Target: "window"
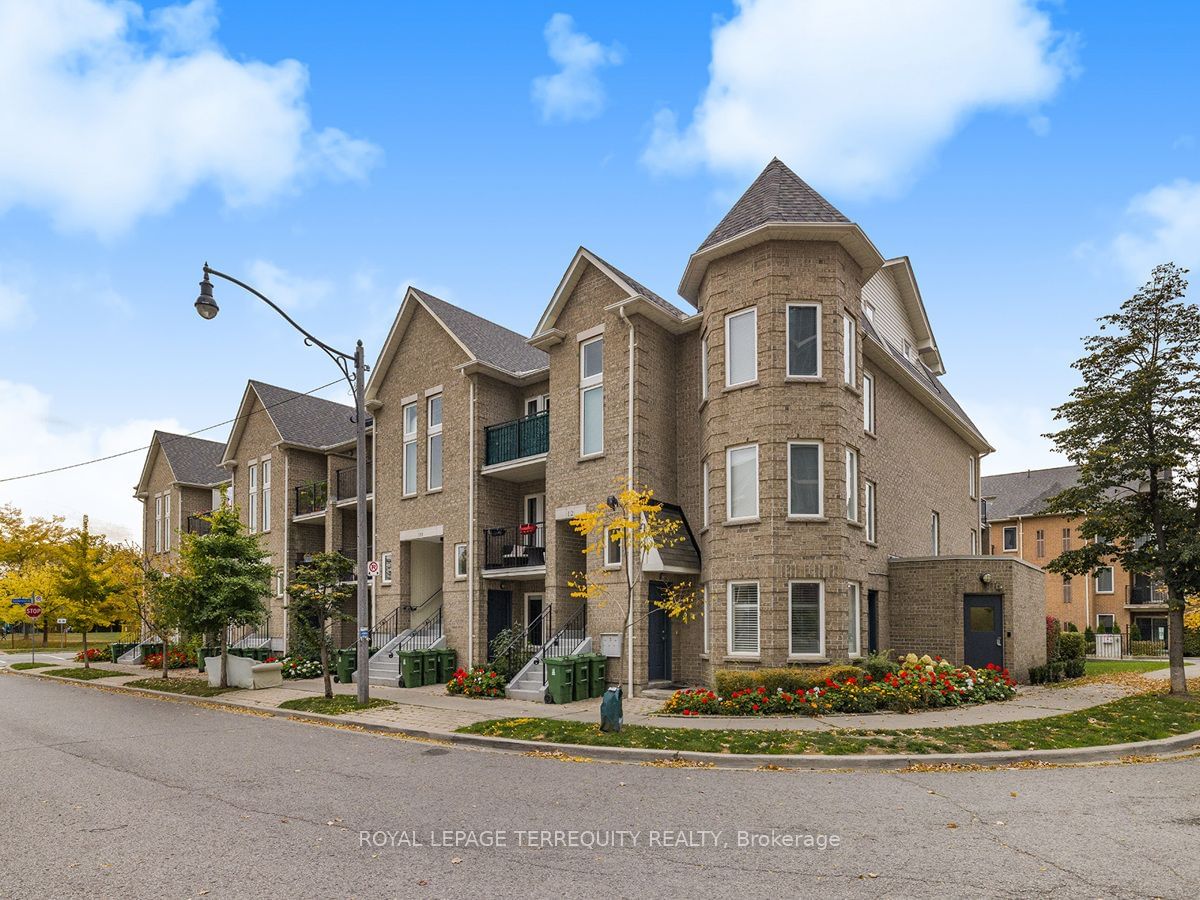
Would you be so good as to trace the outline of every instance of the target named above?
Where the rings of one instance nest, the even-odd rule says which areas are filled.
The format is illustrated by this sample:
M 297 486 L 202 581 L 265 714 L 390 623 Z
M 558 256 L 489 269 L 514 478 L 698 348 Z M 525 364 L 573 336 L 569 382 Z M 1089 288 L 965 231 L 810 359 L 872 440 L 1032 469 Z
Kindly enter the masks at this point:
M 1037 529 L 1035 533 L 1035 548 L 1036 558 L 1040 559 L 1045 557 L 1045 534 L 1044 529 Z
M 1115 614 L 1097 614 L 1097 629 L 1102 632 L 1111 632 L 1115 626 Z
M 390 552 L 381 553 L 380 573 L 381 583 L 389 586 L 392 582 L 393 570 L 393 554 Z
M 976 499 L 976 486 L 977 482 L 976 475 L 977 458 L 974 456 L 968 457 L 968 471 L 969 485 L 968 496 L 972 499 Z
M 975 529 L 970 529 L 970 554 L 973 556 L 978 554 L 978 537 Z
M 806 304 L 789 304 L 787 308 L 787 377 L 818 377 L 821 373 L 820 346 L 820 305 L 813 303 Z
M 759 586 L 757 582 L 729 582 L 729 650 L 731 655 L 757 655 L 759 651 Z
M 622 561 L 622 548 L 623 528 L 610 528 L 606 533 L 606 538 L 604 556 L 604 567 L 609 568 L 616 568 L 620 566 Z
M 1062 551 L 1069 551 L 1071 548 L 1071 542 L 1072 538 L 1071 533 L 1071 529 L 1068 527 L 1062 529 Z
M 794 442 L 788 444 L 788 515 L 795 517 L 818 517 L 823 515 L 823 477 L 822 444 L 814 442 Z
M 753 382 L 757 377 L 757 341 L 756 328 L 757 312 L 755 307 L 728 315 L 725 320 L 725 348 L 726 386 L 730 387 Z
M 863 402 L 864 432 L 874 434 L 876 430 L 875 413 L 875 403 L 874 380 L 872 374 L 864 370 L 863 375 Z
M 794 581 L 789 583 L 789 610 L 790 632 L 789 654 L 793 656 L 808 656 L 819 657 L 824 655 L 824 598 L 823 583 L 815 581 Z
M 408 496 L 416 495 L 417 490 L 417 407 L 415 403 L 409 403 L 402 408 L 403 428 L 403 495 Z
M 271 529 L 271 462 L 269 458 L 261 462 L 262 494 L 262 531 L 267 532 Z
M 849 521 L 854 522 L 859 522 L 859 487 L 858 483 L 859 463 L 857 451 L 851 448 L 846 448 L 846 514 Z
M 726 478 L 727 492 L 727 503 L 726 518 L 731 521 L 757 518 L 758 514 L 758 445 L 749 445 L 728 449 Z
M 1062 601 L 1064 604 L 1068 604 L 1072 602 L 1072 581 L 1070 576 L 1063 576 L 1062 587 Z
M 861 655 L 861 595 L 860 586 L 856 583 L 849 583 L 848 635 L 847 651 L 849 657 L 854 658 Z
M 603 336 L 581 343 L 580 350 L 580 433 L 581 437 L 580 454 L 585 457 L 602 453 L 604 449 L 604 435 Z
M 1095 589 L 1097 594 L 1110 594 L 1114 593 L 1114 571 L 1111 566 L 1097 568 L 1095 580 Z
M 468 574 L 468 547 L 466 543 L 459 543 L 454 545 L 454 570 L 455 578 L 466 578 Z
M 1002 547 L 1005 552 L 1012 552 L 1017 550 L 1017 530 L 1016 526 L 1004 526 L 1002 536 Z
M 283 597 L 285 592 L 285 579 L 283 570 L 276 570 L 276 597 Z
M 702 402 L 708 400 L 708 353 L 707 334 L 700 340 L 700 380 L 701 398 Z
M 843 322 L 843 377 L 845 385 L 856 386 L 856 322 L 848 315 L 843 315 Z
M 549 403 L 549 394 L 544 394 L 526 399 L 525 412 L 526 416 L 532 416 L 548 411 Z
M 702 495 L 701 499 L 702 509 L 702 527 L 707 528 L 710 523 L 709 499 L 710 495 L 710 479 L 708 463 L 704 462 L 702 465 Z
M 258 465 L 252 462 L 248 467 L 248 528 L 251 533 L 258 531 Z
M 940 555 L 940 514 L 934 510 L 931 514 L 931 554 L 935 556 Z
M 155 517 L 154 548 L 156 553 L 162 552 L 162 495 L 157 495 L 154 502 L 155 508 Z
M 171 494 L 168 492 L 163 495 L 163 546 L 164 552 L 169 552 L 171 548 L 172 531 L 171 522 Z
M 710 652 L 709 601 L 707 586 L 701 586 L 703 629 L 703 653 L 707 654 Z
M 864 484 L 864 495 L 866 540 L 872 543 L 877 543 L 876 484 L 868 479 Z
M 442 430 L 442 394 L 437 394 L 428 398 L 427 405 L 427 488 L 431 491 L 442 489 L 443 484 L 443 475 L 442 452 L 443 445 Z

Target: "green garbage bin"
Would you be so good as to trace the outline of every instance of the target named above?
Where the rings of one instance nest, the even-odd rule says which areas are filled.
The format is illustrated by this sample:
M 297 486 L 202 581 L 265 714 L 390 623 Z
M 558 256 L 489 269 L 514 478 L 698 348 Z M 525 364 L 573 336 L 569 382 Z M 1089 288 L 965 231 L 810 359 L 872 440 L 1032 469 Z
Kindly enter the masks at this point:
M 356 648 L 339 650 L 337 660 L 337 679 L 339 683 L 348 684 L 353 681 L 353 674 L 357 653 Z
M 439 656 L 438 651 L 432 650 L 420 651 L 422 659 L 423 680 L 423 684 L 428 685 L 433 685 L 439 683 Z
M 591 660 L 588 654 L 574 656 L 570 658 L 574 668 L 573 691 L 573 699 L 577 701 L 588 699 L 590 691 L 590 676 Z
M 453 677 L 456 670 L 456 661 L 457 655 L 455 650 L 447 648 L 443 648 L 433 652 L 437 653 L 439 665 L 439 682 L 446 683 Z
M 589 697 L 598 698 L 602 697 L 607 687 L 607 658 L 602 654 L 590 654 L 590 664 L 589 668 L 590 680 L 590 688 Z
M 414 651 L 402 651 L 398 654 L 399 660 L 401 683 L 406 688 L 420 687 L 423 683 L 422 661 L 420 655 Z
M 563 657 L 548 657 L 544 660 L 547 672 L 547 691 L 549 702 L 558 704 L 570 702 L 573 698 L 573 691 L 575 664 L 571 658 Z

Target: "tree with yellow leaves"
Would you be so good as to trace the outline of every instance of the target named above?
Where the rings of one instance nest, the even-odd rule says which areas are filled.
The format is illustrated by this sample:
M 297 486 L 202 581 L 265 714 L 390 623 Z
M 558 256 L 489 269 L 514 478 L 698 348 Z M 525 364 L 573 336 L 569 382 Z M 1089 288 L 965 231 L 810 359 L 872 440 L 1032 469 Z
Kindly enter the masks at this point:
M 57 572 L 57 592 L 65 602 L 65 617 L 82 636 L 84 667 L 89 668 L 87 634 L 99 625 L 132 618 L 135 586 L 122 576 L 128 569 L 127 551 L 91 534 L 89 530 L 88 517 L 84 516 L 81 528 L 70 535 L 63 546 L 62 561 Z
M 595 600 L 600 607 L 616 600 L 623 615 L 622 652 L 626 651 L 635 621 L 636 601 L 643 581 L 645 560 L 650 553 L 674 546 L 685 540 L 679 519 L 663 515 L 663 504 L 654 500 L 654 491 L 646 486 L 620 481 L 615 486 L 615 493 L 571 519 L 570 525 L 585 540 L 584 555 L 596 559 L 596 565 L 587 567 L 588 571 L 574 573 L 568 583 L 573 597 L 587 602 Z M 662 598 L 650 602 L 654 607 L 664 610 L 670 618 L 683 622 L 694 621 L 696 593 L 691 582 L 669 584 Z M 614 597 L 601 579 L 606 548 L 611 542 L 620 546 L 620 571 L 623 591 Z M 617 686 L 622 687 L 622 669 L 618 665 Z

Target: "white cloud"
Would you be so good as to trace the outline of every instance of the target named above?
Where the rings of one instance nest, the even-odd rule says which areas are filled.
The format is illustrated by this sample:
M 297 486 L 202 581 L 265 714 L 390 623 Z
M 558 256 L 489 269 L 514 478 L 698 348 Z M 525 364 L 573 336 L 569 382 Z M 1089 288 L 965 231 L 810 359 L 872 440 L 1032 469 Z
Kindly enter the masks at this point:
M 1028 114 L 1052 96 L 1071 68 L 1069 41 L 1054 32 L 1049 17 L 1030 0 L 911 0 L 883 3 L 873 0 L 739 0 L 735 17 L 714 27 L 710 81 L 689 125 L 681 128 L 673 110 L 659 111 L 643 161 L 652 171 L 682 172 L 700 166 L 741 175 L 758 170 L 776 155 L 805 178 L 830 190 L 865 194 L 894 192 L 972 114 L 988 108 L 1014 108 Z
M 983 459 L 982 473 L 986 475 L 1060 466 L 1070 464 L 1067 459 L 1055 451 L 1053 443 L 1040 435 L 1055 431 L 1060 425 L 1053 420 L 1053 413 L 1049 408 L 998 402 L 991 398 L 986 400 L 966 403 L 974 421 L 996 451 Z
M 1200 264 L 1200 183 L 1183 178 L 1168 184 L 1160 185 L 1133 198 L 1127 208 L 1128 227 L 1111 241 L 1111 255 L 1137 284 L 1147 280 L 1153 267 L 1170 261 L 1193 270 Z
M 132 419 L 109 425 L 69 422 L 55 416 L 55 400 L 32 385 L 0 380 L 0 432 L 6 436 L 0 444 L 0 479 L 78 462 L 84 459 L 117 453 L 146 445 L 155 428 L 175 432 L 183 431 L 177 420 Z M 139 478 L 145 455 L 139 452 L 101 463 L 21 481 L 0 482 L 0 504 L 12 503 L 29 515 L 66 515 L 69 524 L 78 524 L 84 514 L 90 515 L 93 529 L 107 533 L 114 540 L 140 540 L 141 504 L 133 498 L 133 488 Z
M 0 329 L 4 329 L 14 327 L 27 321 L 32 315 L 32 309 L 25 293 L 14 285 L 0 281 Z
M 561 67 L 556 74 L 535 78 L 532 88 L 533 98 L 541 108 L 543 119 L 567 121 L 593 119 L 601 113 L 605 104 L 605 91 L 597 73 L 598 68 L 621 64 L 624 52 L 616 45 L 604 46 L 581 32 L 575 30 L 573 17 L 563 13 L 555 13 L 546 24 L 544 31 L 549 57 Z
M 377 148 L 334 129 L 314 130 L 306 103 L 308 71 L 294 59 L 271 64 L 231 57 L 214 42 L 215 6 L 208 0 L 161 8 L 146 16 L 136 3 L 98 0 L 0 0 L 0 102 L 7 139 L 0 141 L 0 211 L 19 205 L 46 212 L 60 229 L 112 236 L 127 230 L 143 216 L 164 213 L 202 184 L 216 188 L 230 207 L 265 202 L 310 177 L 361 178 L 379 155 Z
M 259 259 L 249 263 L 249 280 L 260 291 L 283 308 L 291 310 L 315 306 L 332 293 L 334 284 L 326 280 L 305 278 L 283 269 L 271 262 Z

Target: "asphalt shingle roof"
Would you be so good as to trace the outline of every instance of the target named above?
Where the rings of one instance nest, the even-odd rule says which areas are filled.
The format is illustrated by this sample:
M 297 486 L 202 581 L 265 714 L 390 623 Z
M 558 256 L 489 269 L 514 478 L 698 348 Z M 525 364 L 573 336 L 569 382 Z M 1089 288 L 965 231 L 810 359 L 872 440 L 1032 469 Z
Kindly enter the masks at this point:
M 356 434 L 353 419 L 354 409 L 350 406 L 251 379 L 250 383 L 258 395 L 281 438 L 285 443 L 316 449 L 321 449 L 355 440 Z
M 548 357 L 545 352 L 529 345 L 526 337 L 418 289 L 410 289 L 425 303 L 444 324 L 470 351 L 480 361 L 514 374 L 536 371 L 548 367 Z
M 220 466 L 225 444 L 221 442 L 212 441 L 196 437 L 155 431 L 154 436 L 166 458 L 177 482 L 187 484 L 215 486 L 228 480 L 229 474 Z
M 850 224 L 850 220 L 776 157 L 768 165 L 700 246 L 698 252 L 766 224 L 792 224 L 801 223 Z
M 981 479 L 982 494 L 987 504 L 989 521 L 1038 515 L 1044 511 L 1047 500 L 1062 490 L 1075 484 L 1078 479 L 1078 469 L 1075 465 L 986 476 Z
M 592 255 L 599 260 L 633 288 L 637 292 L 669 314 L 677 318 L 684 318 L 688 314 L 665 299 L 605 260 L 593 253 Z

